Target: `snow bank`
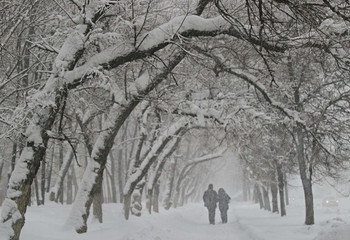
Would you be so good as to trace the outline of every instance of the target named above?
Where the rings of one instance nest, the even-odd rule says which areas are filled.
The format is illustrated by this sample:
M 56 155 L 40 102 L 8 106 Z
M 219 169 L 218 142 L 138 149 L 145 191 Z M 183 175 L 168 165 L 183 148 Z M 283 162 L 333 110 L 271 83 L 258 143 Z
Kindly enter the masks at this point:
M 287 207 L 287 216 L 283 217 L 264 210 L 260 210 L 257 204 L 237 202 L 231 202 L 228 214 L 228 224 L 221 224 L 220 213 L 216 210 L 216 225 L 209 225 L 207 212 L 202 203 L 193 203 L 175 209 L 171 208 L 167 211 L 161 208 L 159 214 L 148 214 L 147 209 L 142 209 L 142 218 L 132 217 L 127 221 L 123 218 L 123 204 L 103 204 L 104 218 L 104 223 L 100 224 L 89 218 L 88 222 L 89 226 L 88 232 L 84 234 L 78 234 L 72 230 L 67 230 L 62 227 L 69 212 L 70 206 L 50 202 L 44 206 L 35 206 L 29 207 L 26 216 L 26 223 L 21 234 L 21 240 L 63 240 L 67 239 L 82 240 L 110 239 L 127 240 L 135 239 L 152 240 L 176 240 L 180 239 L 191 240 L 253 240 L 337 240 L 348 240 L 350 235 L 350 226 L 346 222 L 350 222 L 350 209 L 344 201 L 344 208 L 337 209 L 329 208 L 323 208 L 319 202 L 315 202 L 316 223 L 312 226 L 303 225 L 304 211 L 302 198 L 301 201 L 295 201 Z

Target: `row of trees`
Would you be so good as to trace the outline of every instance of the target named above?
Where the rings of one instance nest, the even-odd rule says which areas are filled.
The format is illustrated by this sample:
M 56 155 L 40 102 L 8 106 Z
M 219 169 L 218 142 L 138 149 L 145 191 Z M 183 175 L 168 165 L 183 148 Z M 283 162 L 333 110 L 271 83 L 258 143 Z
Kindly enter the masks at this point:
M 63 185 L 67 186 L 66 202 L 70 203 L 76 193 L 68 222 L 80 233 L 87 232 L 87 220 L 92 202 L 96 208 L 96 214 L 101 221 L 101 192 L 107 192 L 114 203 L 118 197 L 124 204 L 125 218 L 129 219 L 129 212 L 139 216 L 142 192 L 147 192 L 149 209 L 158 210 L 159 180 L 163 177 L 169 189 L 165 191 L 165 208 L 182 204 L 191 196 L 198 199 L 201 189 L 198 185 L 215 167 L 209 163 L 220 157 L 227 148 L 239 153 L 244 171 L 243 175 L 267 196 L 267 188 L 271 188 L 273 199 L 273 211 L 276 211 L 278 189 L 280 193 L 281 214 L 285 215 L 283 194 L 286 175 L 298 167 L 305 195 L 306 224 L 314 224 L 312 184 L 313 178 L 324 175 L 336 177 L 339 168 L 345 167 L 348 151 L 348 110 L 349 98 L 348 77 L 348 19 L 349 4 L 345 1 L 247 0 L 215 1 L 211 0 L 183 1 L 132 0 L 128 1 L 68 0 L 54 1 L 54 5 L 38 0 L 1 2 L 1 41 L 0 112 L 0 140 L 2 144 L 1 171 L 5 163 L 11 169 L 6 198 L 2 205 L 1 225 L 9 239 L 19 239 L 34 182 L 38 205 L 45 202 L 45 191 L 50 191 L 50 200 L 63 201 Z M 53 185 L 50 179 L 55 168 L 57 176 Z M 184 150 L 193 144 L 197 147 Z

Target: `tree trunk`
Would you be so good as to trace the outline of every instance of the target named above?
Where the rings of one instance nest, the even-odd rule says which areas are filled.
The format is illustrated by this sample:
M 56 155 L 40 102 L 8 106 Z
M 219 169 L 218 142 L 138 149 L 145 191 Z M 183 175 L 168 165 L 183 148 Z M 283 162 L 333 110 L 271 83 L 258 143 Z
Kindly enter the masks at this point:
M 141 180 L 136 186 L 135 189 L 132 194 L 131 200 L 131 204 L 130 208 L 131 214 L 137 216 L 141 216 L 142 204 L 142 197 L 145 184 L 145 180 Z
M 259 203 L 258 189 L 256 188 L 258 188 L 257 185 L 255 185 L 253 191 L 253 199 L 254 203 Z M 262 208 L 261 204 L 260 207 L 261 208 Z
M 179 196 L 178 206 L 184 206 L 185 198 L 185 193 L 189 180 L 186 181 L 182 184 L 181 189 Z
M 57 195 L 55 199 L 56 202 L 61 202 L 59 203 L 63 204 L 64 198 L 64 193 L 63 189 L 64 185 L 64 178 L 62 178 L 60 182 L 59 180 L 58 192 L 57 190 Z M 59 167 L 61 170 L 63 163 L 64 159 L 63 158 L 63 144 L 64 143 L 60 142 L 59 147 Z M 66 171 L 65 170 L 64 175 L 66 174 Z
M 282 169 L 282 165 L 279 161 L 275 159 L 275 164 L 277 173 L 278 183 L 279 194 L 280 198 L 280 202 L 281 216 L 285 216 L 286 214 L 286 208 L 284 194 L 284 181 Z
M 153 197 L 152 199 L 153 211 L 157 213 L 159 212 L 159 194 L 160 190 L 159 192 L 160 186 L 159 182 L 158 180 L 153 189 Z
M 3 168 L 5 161 L 4 159 L 3 159 L 1 155 L 0 156 L 0 162 L 1 160 L 0 165 L 0 181 L 2 177 L 2 175 Z
M 37 178 L 35 178 L 34 181 L 34 186 L 35 194 L 37 205 L 38 206 L 42 205 L 41 204 L 39 190 Z
M 123 140 L 124 144 L 123 145 L 123 149 L 124 157 L 122 158 L 124 161 L 125 170 L 126 169 L 130 169 L 130 164 L 128 156 L 128 148 L 127 141 L 126 141 L 128 138 L 128 123 L 127 121 L 124 125 L 124 131 Z M 127 174 L 124 174 L 124 180 L 126 183 L 127 179 Z
M 123 177 L 122 164 L 123 148 L 120 148 L 119 150 L 117 163 L 118 171 L 118 185 L 119 193 L 120 203 L 123 203 L 123 184 L 124 179 Z
M 55 145 L 53 142 L 52 147 L 52 151 L 50 157 L 49 171 L 48 172 L 46 186 L 46 192 L 48 193 L 50 191 L 51 185 L 52 174 L 53 166 L 53 162 L 55 150 Z
M 243 169 L 242 185 L 243 195 L 243 201 L 248 201 L 248 184 L 247 179 L 248 181 L 247 170 L 245 169 Z
M 41 168 L 41 198 L 42 204 L 45 204 L 45 194 L 46 178 L 46 156 L 45 159 L 42 163 Z
M 115 178 L 115 173 L 116 169 L 115 165 L 115 161 L 112 150 L 109 155 L 110 156 L 111 166 L 111 174 L 110 178 L 111 182 L 112 198 L 112 202 L 115 203 L 117 202 L 116 185 Z
M 40 162 L 44 159 L 48 140 L 47 130 L 50 130 L 54 122 L 57 109 L 59 109 L 61 102 L 65 100 L 66 93 L 66 89 L 62 89 L 59 91 L 55 92 L 55 104 L 56 110 L 50 107 L 42 108 L 42 106 L 36 111 L 31 123 L 27 128 L 26 135 L 27 136 L 25 146 L 17 163 L 9 181 L 7 193 L 7 197 L 3 204 L 1 218 L 1 224 L 4 224 L 14 231 L 9 233 L 8 239 L 15 240 L 19 240 L 20 233 L 25 221 L 25 213 L 30 200 L 31 192 L 31 185 L 35 177 L 40 166 Z
M 160 154 L 164 154 L 163 151 L 166 146 L 171 142 L 172 146 L 167 151 L 171 151 L 172 147 L 177 144 L 177 140 L 173 141 L 173 139 L 177 137 L 182 135 L 186 129 L 187 123 L 186 119 L 183 117 L 176 122 L 166 130 L 164 131 L 162 135 L 157 138 L 147 155 L 143 159 L 142 163 L 143 167 L 134 172 L 129 176 L 128 180 L 125 185 L 124 194 L 127 196 L 132 193 L 139 182 L 144 178 L 152 164 L 154 163 Z M 130 208 L 128 207 L 124 207 L 124 211 Z
M 107 168 L 106 167 L 105 175 L 104 179 L 106 180 L 106 185 L 107 195 L 105 199 L 104 200 L 105 204 L 106 203 L 114 202 L 112 200 L 112 193 L 110 181 L 111 177 L 112 177 Z M 104 191 L 105 193 L 105 190 Z
M 272 203 L 272 212 L 275 213 L 275 212 L 277 213 L 279 212 L 278 205 L 278 186 L 277 188 L 275 172 L 276 171 L 272 171 L 271 174 L 271 187 Z
M 63 200 L 61 199 L 63 195 L 63 189 L 65 176 L 66 176 L 68 172 L 72 162 L 74 154 L 73 152 L 74 150 L 69 146 L 68 152 L 67 152 L 62 161 L 56 181 L 55 185 L 52 188 L 50 192 L 50 200 L 58 202 L 60 200 L 61 204 Z M 63 157 L 61 154 L 62 153 L 60 148 L 60 158 Z M 75 143 L 74 145 L 74 149 L 75 149 L 77 145 Z
M 72 168 L 72 181 L 74 186 L 74 190 L 73 199 L 74 200 L 77 193 L 79 185 L 78 187 L 78 185 L 76 176 L 75 171 L 74 165 Z
M 300 123 L 297 123 L 296 131 L 297 139 L 297 155 L 299 167 L 299 170 L 302 183 L 304 192 L 305 204 L 305 223 L 306 225 L 310 225 L 314 224 L 314 217 L 313 196 L 311 178 L 311 170 L 310 173 L 310 177 L 307 176 L 307 170 L 305 158 L 304 141 L 304 133 L 302 127 Z
M 168 75 L 182 60 L 185 57 L 186 53 L 181 50 L 178 52 L 174 53 L 169 61 L 167 66 L 161 69 L 159 74 L 153 78 L 149 86 L 143 91 L 140 94 L 137 98 L 130 99 L 129 102 L 122 105 L 114 104 L 111 108 L 109 117 L 104 124 L 103 127 L 107 131 L 102 131 L 99 136 L 94 147 L 93 153 L 89 161 L 88 167 L 84 173 L 83 179 L 81 185 L 85 187 L 80 187 L 76 198 L 80 201 L 75 200 L 73 206 L 69 219 L 74 219 L 74 223 L 68 221 L 69 226 L 73 224 L 78 233 L 83 233 L 87 231 L 87 227 L 86 223 L 89 213 L 92 200 L 92 194 L 95 190 L 97 177 L 100 173 L 102 176 L 108 155 L 114 143 L 114 140 L 120 128 L 130 114 L 143 98 L 141 97 L 146 95 L 151 91 L 168 76 Z M 130 183 L 128 191 L 124 191 L 124 195 L 128 195 L 129 199 L 134 188 L 146 172 L 142 172 L 141 176 L 137 176 L 135 182 Z M 125 210 L 129 212 L 129 206 L 125 208 Z M 149 166 L 147 165 L 145 169 L 147 171 Z M 128 200 L 128 204 L 130 204 L 130 200 Z
M 17 148 L 17 143 L 15 142 L 13 142 L 12 149 L 11 159 L 11 163 L 10 170 L 8 178 L 10 179 L 11 175 L 14 170 L 16 162 Z
M 264 209 L 270 211 L 271 211 L 271 206 L 268 192 L 266 188 L 264 187 L 266 186 L 262 186 L 263 193 L 264 205 Z
M 174 157 L 170 164 L 170 176 L 166 179 L 168 179 L 166 185 L 166 190 L 164 202 L 163 204 L 165 209 L 167 210 L 171 207 L 172 203 L 171 201 L 174 185 L 175 173 L 178 156 L 174 156 Z
M 73 170 L 74 166 L 72 165 L 71 164 L 70 169 L 68 172 L 67 179 L 67 197 L 66 204 L 68 205 L 72 204 L 73 200 Z
M 123 202 L 124 204 L 123 203 L 124 209 L 124 216 L 126 220 L 128 220 L 130 211 L 131 201 L 131 194 L 126 194 L 125 193 Z M 141 198 L 141 195 L 140 196 Z
M 286 205 L 289 205 L 289 199 L 288 186 L 287 177 L 286 173 L 283 174 L 284 182 L 284 186 L 285 192 L 284 190 L 285 195 Z
M 149 213 L 151 213 L 152 206 L 158 213 L 159 211 L 159 205 L 158 201 L 159 195 L 159 178 L 160 178 L 163 171 L 164 166 L 167 160 L 174 152 L 178 146 L 181 140 L 181 139 L 180 135 L 178 137 L 172 140 L 171 147 L 166 151 L 163 154 L 159 155 L 159 158 L 157 163 L 154 167 L 153 171 L 150 174 L 149 180 L 147 184 L 147 188 L 149 192 L 149 199 L 148 199 L 150 204 L 149 209 Z M 154 206 L 155 202 L 157 206 Z M 185 133 L 184 131 L 183 134 Z
M 153 202 L 152 204 L 153 196 L 153 189 L 147 189 L 147 194 L 146 207 L 148 210 L 149 214 L 153 213 L 152 212 L 152 206 Z
M 101 175 L 97 180 L 97 185 L 93 194 L 93 215 L 95 219 L 97 219 L 101 224 L 103 221 L 103 213 L 102 208 L 103 198 L 102 187 L 103 179 Z

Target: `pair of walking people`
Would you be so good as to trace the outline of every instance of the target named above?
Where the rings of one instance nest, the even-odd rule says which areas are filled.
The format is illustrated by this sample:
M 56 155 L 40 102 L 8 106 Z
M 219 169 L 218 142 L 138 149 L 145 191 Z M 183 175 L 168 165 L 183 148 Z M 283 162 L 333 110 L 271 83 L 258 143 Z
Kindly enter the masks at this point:
M 213 189 L 213 184 L 209 184 L 208 188 L 204 193 L 203 197 L 204 205 L 208 208 L 209 216 L 209 223 L 211 224 L 215 224 L 215 213 L 217 205 L 218 202 L 219 204 L 219 208 L 221 215 L 222 223 L 227 223 L 227 212 L 229 207 L 228 205 L 230 201 L 230 197 L 225 191 L 223 188 L 219 188 L 218 193 Z

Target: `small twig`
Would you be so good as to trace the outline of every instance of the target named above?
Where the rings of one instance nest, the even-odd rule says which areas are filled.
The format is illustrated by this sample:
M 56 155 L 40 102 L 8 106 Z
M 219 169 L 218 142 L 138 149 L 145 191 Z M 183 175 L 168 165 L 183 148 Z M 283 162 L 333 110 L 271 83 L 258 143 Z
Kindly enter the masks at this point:
M 60 7 L 65 13 L 74 24 L 77 24 L 70 15 L 67 11 L 68 10 L 64 9 L 65 8 L 61 6 L 56 0 L 51 0 L 56 3 L 56 5 Z

